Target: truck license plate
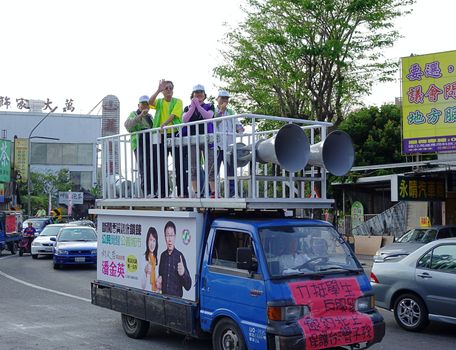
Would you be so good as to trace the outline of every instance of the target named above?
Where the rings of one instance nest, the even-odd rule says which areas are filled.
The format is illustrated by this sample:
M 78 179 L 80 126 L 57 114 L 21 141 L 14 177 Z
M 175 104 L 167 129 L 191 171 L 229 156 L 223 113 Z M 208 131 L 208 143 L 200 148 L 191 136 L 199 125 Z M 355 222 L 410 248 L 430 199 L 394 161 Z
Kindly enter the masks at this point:
M 85 257 L 75 257 L 75 262 L 85 262 Z

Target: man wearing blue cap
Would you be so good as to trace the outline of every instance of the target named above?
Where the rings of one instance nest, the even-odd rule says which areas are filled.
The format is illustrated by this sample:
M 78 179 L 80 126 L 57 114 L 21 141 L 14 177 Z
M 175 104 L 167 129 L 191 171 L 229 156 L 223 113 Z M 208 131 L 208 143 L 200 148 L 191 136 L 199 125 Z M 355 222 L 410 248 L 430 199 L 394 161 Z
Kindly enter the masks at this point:
M 125 128 L 131 133 L 134 133 L 131 137 L 131 146 L 138 164 L 142 191 L 145 196 L 150 196 L 152 192 L 152 177 L 156 178 L 156 176 L 152 176 L 150 172 L 150 162 L 151 158 L 150 151 L 150 133 L 139 133 L 140 131 L 152 128 L 153 124 L 153 120 L 151 115 L 149 112 L 149 96 L 144 95 L 139 98 L 138 109 L 131 112 L 124 124 Z M 156 185 L 153 187 L 156 189 Z

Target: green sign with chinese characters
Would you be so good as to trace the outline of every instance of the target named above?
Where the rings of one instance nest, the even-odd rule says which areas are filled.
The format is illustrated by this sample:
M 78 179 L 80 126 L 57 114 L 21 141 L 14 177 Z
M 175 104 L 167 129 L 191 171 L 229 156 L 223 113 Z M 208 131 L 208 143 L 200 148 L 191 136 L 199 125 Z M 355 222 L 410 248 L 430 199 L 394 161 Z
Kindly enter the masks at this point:
M 11 142 L 6 140 L 0 140 L 0 182 L 10 182 L 11 174 Z
M 352 204 L 351 208 L 351 212 L 352 228 L 354 228 L 360 225 L 364 222 L 364 209 L 362 203 L 358 201 L 356 201 Z
M 446 196 L 445 193 L 445 179 L 443 178 L 420 177 L 398 176 L 398 200 L 419 201 L 445 201 Z

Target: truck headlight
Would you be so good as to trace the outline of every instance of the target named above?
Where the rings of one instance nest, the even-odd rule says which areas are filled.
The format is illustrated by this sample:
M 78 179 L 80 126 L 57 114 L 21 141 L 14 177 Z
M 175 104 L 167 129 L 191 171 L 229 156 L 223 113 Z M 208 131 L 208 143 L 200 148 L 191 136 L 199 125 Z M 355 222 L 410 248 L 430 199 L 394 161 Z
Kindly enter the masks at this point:
M 267 312 L 269 320 L 278 321 L 292 321 L 297 320 L 301 318 L 310 313 L 308 306 L 304 305 L 299 305 L 295 306 L 286 306 L 282 307 L 276 306 L 269 306 Z
M 374 309 L 375 305 L 375 297 L 373 296 L 363 296 L 365 297 L 361 297 L 356 300 L 356 305 L 355 307 L 357 311 L 362 312 L 370 311 L 370 310 Z

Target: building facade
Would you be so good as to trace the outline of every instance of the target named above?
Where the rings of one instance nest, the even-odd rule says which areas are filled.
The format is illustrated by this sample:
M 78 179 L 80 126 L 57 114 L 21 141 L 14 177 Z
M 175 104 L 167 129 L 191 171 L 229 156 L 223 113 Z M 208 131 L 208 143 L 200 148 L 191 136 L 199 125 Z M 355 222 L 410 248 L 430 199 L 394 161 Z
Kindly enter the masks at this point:
M 56 172 L 64 168 L 69 170 L 72 182 L 78 187 L 89 189 L 96 183 L 97 145 L 97 138 L 101 136 L 101 116 L 71 114 L 63 113 L 55 113 L 49 115 L 33 132 L 30 138 L 30 172 Z M 0 112 L 0 120 L 1 128 L 6 130 L 6 138 L 14 143 L 15 139 L 23 139 L 28 140 L 31 131 L 46 114 L 38 112 Z

